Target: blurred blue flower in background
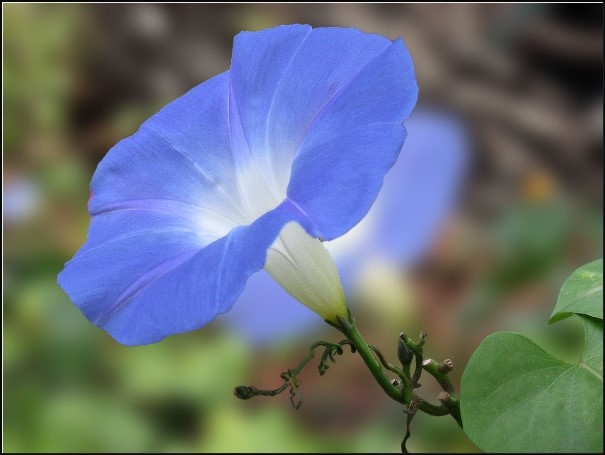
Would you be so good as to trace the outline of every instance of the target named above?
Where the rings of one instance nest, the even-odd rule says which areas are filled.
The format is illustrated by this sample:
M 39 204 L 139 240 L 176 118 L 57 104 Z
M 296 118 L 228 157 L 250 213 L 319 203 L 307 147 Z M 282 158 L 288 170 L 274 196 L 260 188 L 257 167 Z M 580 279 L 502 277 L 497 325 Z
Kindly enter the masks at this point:
M 17 224 L 23 222 L 34 215 L 41 205 L 42 198 L 40 189 L 37 184 L 33 179 L 21 176 L 5 182 L 3 190 L 3 219 L 6 224 Z
M 324 243 L 334 258 L 345 291 L 351 291 L 363 265 L 376 257 L 386 261 L 394 267 L 407 267 L 420 259 L 429 246 L 439 228 L 452 209 L 459 192 L 459 185 L 469 167 L 471 142 L 463 120 L 448 112 L 432 107 L 417 108 L 406 122 L 407 138 L 396 164 L 388 172 L 376 201 L 364 219 L 348 233 L 333 241 Z M 262 344 L 282 338 L 302 335 L 324 323 L 315 314 L 299 304 L 263 270 L 249 278 L 245 289 L 233 310 L 219 318 L 249 341 Z
M 173 334 L 200 328 L 220 314 L 230 310 L 251 275 L 264 267 L 300 301 L 328 320 L 346 312 L 338 277 L 320 241 L 330 241 L 346 233 L 364 217 L 374 201 L 386 174 L 397 158 L 407 132 L 401 125 L 416 104 L 417 88 L 411 57 L 400 39 L 393 42 L 381 36 L 365 34 L 359 30 L 292 25 L 256 32 L 243 32 L 235 38 L 231 69 L 196 87 L 146 121 L 136 133 L 115 145 L 97 168 L 91 184 L 89 211 L 92 218 L 87 240 L 59 276 L 59 283 L 88 319 L 128 346 L 155 342 Z

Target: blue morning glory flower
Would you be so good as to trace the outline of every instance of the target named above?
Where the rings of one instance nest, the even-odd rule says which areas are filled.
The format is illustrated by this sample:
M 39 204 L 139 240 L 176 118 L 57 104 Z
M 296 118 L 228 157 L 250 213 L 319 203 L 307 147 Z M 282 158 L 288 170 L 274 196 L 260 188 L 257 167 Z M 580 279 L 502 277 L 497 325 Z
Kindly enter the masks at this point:
M 336 264 L 345 293 L 350 292 L 358 281 L 364 265 L 375 258 L 396 268 L 405 268 L 413 265 L 426 252 L 436 233 L 453 207 L 459 194 L 460 183 L 468 170 L 470 153 L 472 146 L 466 125 L 460 118 L 439 108 L 425 106 L 416 108 L 405 124 L 407 136 L 398 160 L 385 177 L 380 193 L 365 218 L 345 235 L 325 244 Z M 315 314 L 296 302 L 269 274 L 262 270 L 251 277 L 233 309 L 219 319 L 249 342 L 264 344 L 286 337 L 300 336 L 320 327 L 323 322 Z
M 92 219 L 86 242 L 59 275 L 59 283 L 90 321 L 122 343 L 129 345 L 153 343 L 169 335 L 197 329 L 231 309 L 250 276 L 264 267 L 287 291 L 325 319 L 334 321 L 347 312 L 336 269 L 321 242 L 339 237 L 356 225 L 370 209 L 388 169 L 394 164 L 407 134 L 402 125 L 417 101 L 417 87 L 411 58 L 401 39 L 393 41 L 356 30 L 292 25 L 256 32 L 243 32 L 235 37 L 231 69 L 199 85 L 147 120 L 137 132 L 114 146 L 99 165 L 92 179 L 89 209 Z

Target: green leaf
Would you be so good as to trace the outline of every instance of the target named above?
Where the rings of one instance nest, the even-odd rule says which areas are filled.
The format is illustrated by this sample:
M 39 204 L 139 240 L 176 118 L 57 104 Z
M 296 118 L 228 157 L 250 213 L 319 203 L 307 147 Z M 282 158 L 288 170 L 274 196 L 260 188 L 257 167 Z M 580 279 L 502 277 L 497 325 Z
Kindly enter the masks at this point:
M 550 319 L 550 323 L 566 318 L 573 314 L 583 314 L 603 320 L 603 260 L 600 259 L 583 266 L 573 272 L 571 276 L 565 281 L 561 289 L 557 303 Z
M 496 333 L 488 336 L 474 353 L 463 375 L 461 387 L 461 410 L 465 430 L 474 443 L 486 452 L 603 452 L 603 390 L 602 367 L 603 324 L 602 320 L 580 315 L 585 331 L 585 349 L 581 359 L 577 364 L 570 364 L 554 358 L 530 340 L 519 334 L 507 332 Z
M 602 385 L 603 367 L 603 321 L 597 319 L 584 316 L 581 316 L 584 324 L 585 336 L 586 340 L 584 353 L 580 362 L 580 366 L 591 372 L 599 379 Z

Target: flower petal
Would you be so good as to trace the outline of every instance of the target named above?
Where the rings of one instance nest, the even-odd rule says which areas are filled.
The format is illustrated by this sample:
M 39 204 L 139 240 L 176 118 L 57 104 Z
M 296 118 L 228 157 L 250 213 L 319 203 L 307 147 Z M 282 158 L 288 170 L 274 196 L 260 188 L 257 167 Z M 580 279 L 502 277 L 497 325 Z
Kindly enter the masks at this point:
M 216 315 L 229 310 L 243 289 L 248 278 L 264 266 L 267 250 L 287 222 L 293 219 L 305 225 L 307 221 L 290 203 L 286 202 L 249 225 L 235 228 L 230 233 L 200 250 L 194 233 L 179 231 L 173 228 L 142 229 L 126 236 L 120 236 L 78 255 L 68 263 L 59 277 L 59 283 L 89 320 L 106 331 L 122 344 L 135 345 L 157 342 L 169 335 L 199 328 L 214 319 Z
M 323 240 L 330 240 L 345 233 L 363 217 L 373 202 L 382 183 L 382 179 L 395 160 L 405 136 L 405 130 L 399 125 L 391 125 L 389 129 L 382 125 L 373 125 L 351 133 L 347 136 L 336 138 L 319 146 L 297 159 L 293 168 L 293 176 L 289 189 L 289 197 L 312 219 Z M 383 148 L 383 153 L 372 153 L 367 149 L 378 141 Z M 320 156 L 323 149 L 331 152 Z M 342 154 L 352 158 L 343 160 Z M 321 160 L 321 165 L 316 164 Z
M 234 162 L 232 156 L 227 107 L 228 91 L 228 73 L 223 73 L 198 86 L 165 107 L 145 122 L 135 134 L 121 141 L 109 151 L 97 168 L 91 184 L 92 197 L 89 204 L 89 210 L 92 216 L 116 204 L 127 205 L 129 201 L 150 200 L 176 200 L 216 211 L 233 220 L 233 226 L 248 220 L 243 209 Z
M 339 93 L 376 57 L 391 45 L 391 41 L 379 35 L 366 34 L 356 29 L 330 28 L 311 29 L 307 26 L 296 25 L 278 27 L 260 32 L 243 32 L 236 37 L 231 68 L 231 84 L 235 102 L 239 108 L 243 132 L 249 145 L 251 154 L 262 169 L 273 169 L 263 177 L 280 194 L 285 194 L 290 175 L 290 168 L 304 136 L 311 126 Z
M 367 213 L 381 186 L 384 175 L 394 163 L 405 139 L 405 131 L 401 123 L 407 118 L 416 102 L 417 90 L 411 59 L 402 42 L 398 40 L 368 63 L 326 106 L 304 138 L 293 164 L 288 196 L 315 222 L 323 239 L 330 240 L 347 232 Z
M 285 194 L 285 185 L 278 186 L 272 171 L 272 161 L 275 157 L 270 153 L 267 132 L 267 118 L 271 109 L 276 91 L 292 59 L 297 53 L 301 45 L 311 31 L 311 27 L 307 25 L 291 25 L 255 32 L 242 32 L 235 37 L 230 74 L 230 84 L 233 96 L 229 99 L 233 132 L 241 129 L 241 144 L 248 154 L 248 160 L 254 162 L 258 168 L 266 171 L 262 177 L 274 192 Z M 290 174 L 288 169 L 285 179 Z
M 123 211 L 95 216 L 91 225 L 88 242 L 66 266 L 59 276 L 59 283 L 89 320 L 97 325 L 102 326 L 104 321 L 126 304 L 142 289 L 171 270 L 194 256 L 201 248 L 199 239 L 188 223 L 180 223 L 177 218 L 142 212 Z M 107 228 L 113 235 L 107 235 Z

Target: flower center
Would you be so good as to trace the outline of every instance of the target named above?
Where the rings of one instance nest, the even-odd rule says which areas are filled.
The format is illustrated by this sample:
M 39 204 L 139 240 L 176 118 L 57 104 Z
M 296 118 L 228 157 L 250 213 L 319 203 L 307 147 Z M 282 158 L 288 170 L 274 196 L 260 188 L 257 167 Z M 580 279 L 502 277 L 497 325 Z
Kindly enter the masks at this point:
M 246 214 L 242 224 L 249 224 L 264 214 L 276 208 L 287 197 L 286 188 L 281 189 L 277 187 L 272 176 L 268 175 L 269 169 L 261 169 L 260 163 L 256 160 L 252 160 L 238 170 L 238 183 L 244 210 Z

